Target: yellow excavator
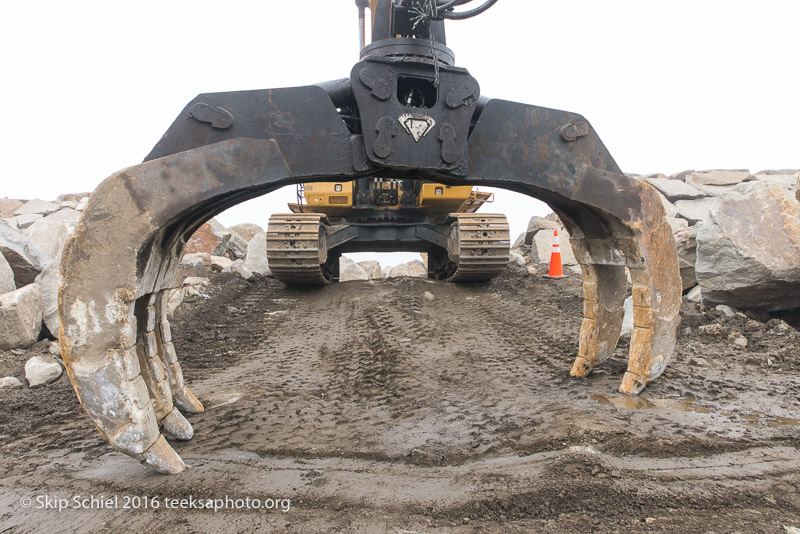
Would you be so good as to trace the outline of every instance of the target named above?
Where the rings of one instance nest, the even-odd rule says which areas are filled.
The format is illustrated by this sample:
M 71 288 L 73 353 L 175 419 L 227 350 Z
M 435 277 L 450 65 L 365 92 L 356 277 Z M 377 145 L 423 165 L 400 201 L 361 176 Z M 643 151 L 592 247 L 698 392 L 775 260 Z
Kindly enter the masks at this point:
M 289 204 L 290 213 L 270 216 L 267 234 L 267 254 L 270 268 L 276 278 L 289 285 L 321 285 L 338 279 L 338 264 L 342 253 L 371 251 L 384 252 L 409 251 L 427 253 L 429 277 L 457 282 L 478 282 L 490 279 L 503 271 L 509 262 L 510 238 L 508 222 L 503 214 L 476 214 L 477 210 L 485 203 L 493 201 L 493 194 L 479 191 L 471 186 L 452 186 L 418 180 L 369 177 L 347 182 L 302 183 L 297 186 L 297 203 Z
M 289 204 L 290 213 L 273 215 L 269 221 L 267 236 L 267 254 L 271 272 L 287 285 L 322 285 L 338 279 L 339 259 L 344 252 L 380 252 L 410 251 L 427 253 L 429 277 L 457 282 L 481 282 L 491 279 L 507 267 L 510 249 L 510 234 L 507 220 L 503 214 L 475 214 L 482 205 L 493 200 L 493 195 L 469 186 L 453 186 L 413 179 L 370 177 L 351 181 L 302 183 L 297 185 L 297 203 Z M 436 99 L 425 84 L 408 77 L 408 83 L 398 85 L 397 99 L 413 110 L 430 107 Z M 437 126 L 431 117 L 408 113 L 400 117 L 400 125 L 417 143 Z M 366 8 L 371 10 L 373 28 L 381 0 L 357 0 L 360 26 L 360 48 L 366 47 Z M 412 5 L 401 9 L 415 10 Z

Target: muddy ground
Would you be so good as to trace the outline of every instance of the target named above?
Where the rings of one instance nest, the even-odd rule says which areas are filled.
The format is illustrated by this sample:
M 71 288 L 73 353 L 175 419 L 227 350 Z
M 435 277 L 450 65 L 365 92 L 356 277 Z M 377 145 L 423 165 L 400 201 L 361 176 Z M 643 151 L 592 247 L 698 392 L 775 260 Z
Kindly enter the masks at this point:
M 577 349 L 581 312 L 579 276 L 558 282 L 510 271 L 484 287 L 462 286 L 416 279 L 350 282 L 313 290 L 289 290 L 270 278 L 248 282 L 224 274 L 213 279 L 208 298 L 188 303 L 178 313 L 172 325 L 188 383 L 208 410 L 191 418 L 195 439 L 174 446 L 192 468 L 178 476 L 160 476 L 107 447 L 82 411 L 65 376 L 45 387 L 0 391 L 0 532 L 402 532 L 717 532 L 784 532 L 784 526 L 800 527 L 800 333 L 776 319 L 766 323 L 704 311 L 698 304 L 685 303 L 678 352 L 669 368 L 636 399 L 616 394 L 626 364 L 624 343 L 611 361 L 585 380 L 567 376 Z M 290 499 L 289 511 L 166 509 L 165 499 L 225 499 Z M 23 378 L 23 363 L 29 354 L 2 354 L 0 371 Z M 117 496 L 117 504 L 79 508 L 73 497 Z M 69 500 L 65 510 L 46 509 L 43 496 Z M 749 340 L 746 348 L 733 344 L 738 332 Z M 154 511 L 132 497 L 160 503 Z

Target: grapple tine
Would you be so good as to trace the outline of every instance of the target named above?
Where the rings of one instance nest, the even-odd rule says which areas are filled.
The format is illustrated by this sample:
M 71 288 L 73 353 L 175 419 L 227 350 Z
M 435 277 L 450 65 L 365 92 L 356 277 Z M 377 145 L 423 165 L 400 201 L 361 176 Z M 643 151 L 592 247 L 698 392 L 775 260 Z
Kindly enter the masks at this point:
M 634 306 L 634 329 L 631 340 L 628 369 L 619 388 L 623 394 L 637 394 L 664 370 L 674 350 L 680 317 L 681 285 L 675 241 L 658 194 L 650 185 L 628 177 L 622 173 L 588 122 L 582 117 L 572 113 L 492 99 L 487 103 L 470 139 L 470 180 L 523 192 L 547 202 L 561 218 L 570 233 L 572 247 L 581 266 L 584 280 L 584 313 L 578 354 L 571 370 L 572 376 L 586 376 L 615 350 L 620 335 L 627 284 L 625 266 L 630 271 Z

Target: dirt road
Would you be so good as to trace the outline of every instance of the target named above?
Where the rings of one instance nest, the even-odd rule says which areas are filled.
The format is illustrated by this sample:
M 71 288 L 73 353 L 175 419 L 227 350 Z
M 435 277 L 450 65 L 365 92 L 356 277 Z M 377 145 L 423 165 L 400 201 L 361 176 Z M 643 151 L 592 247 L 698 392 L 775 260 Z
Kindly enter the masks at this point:
M 581 312 L 579 276 L 556 282 L 512 271 L 482 288 L 415 279 L 351 282 L 305 291 L 286 289 L 274 280 L 244 281 L 226 274 L 215 277 L 209 298 L 187 304 L 176 316 L 173 329 L 189 385 L 208 409 L 191 419 L 196 437 L 174 446 L 192 468 L 177 477 L 153 474 L 129 458 L 110 450 L 82 412 L 65 377 L 41 389 L 0 390 L 0 532 L 255 532 L 684 532 L 784 532 L 784 526 L 800 525 L 800 333 L 777 320 L 765 324 L 742 317 L 702 312 L 697 304 L 686 303 L 677 356 L 666 372 L 637 399 L 615 394 L 625 368 L 625 344 L 607 365 L 583 381 L 567 376 L 577 349 Z M 167 505 L 226 498 L 260 500 L 263 509 L 185 510 Z M 79 510 L 74 496 L 118 497 L 116 506 Z M 26 356 L 7 353 L 0 360 L 0 371 L 20 376 Z M 65 510 L 43 509 L 42 495 L 70 501 Z M 749 341 L 746 348 L 733 344 L 738 332 Z M 131 496 L 160 505 L 147 510 Z

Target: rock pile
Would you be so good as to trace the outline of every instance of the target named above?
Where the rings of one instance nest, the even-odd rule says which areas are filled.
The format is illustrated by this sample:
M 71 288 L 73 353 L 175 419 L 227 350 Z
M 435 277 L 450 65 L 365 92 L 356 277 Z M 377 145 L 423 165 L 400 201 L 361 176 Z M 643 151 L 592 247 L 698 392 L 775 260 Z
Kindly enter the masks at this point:
M 752 175 L 749 170 L 711 170 L 707 171 L 685 171 L 668 177 L 661 174 L 634 177 L 647 182 L 658 190 L 673 229 L 678 248 L 684 289 L 691 300 L 702 300 L 706 307 L 724 305 L 739 309 L 769 312 L 800 307 L 800 170 L 763 171 Z

